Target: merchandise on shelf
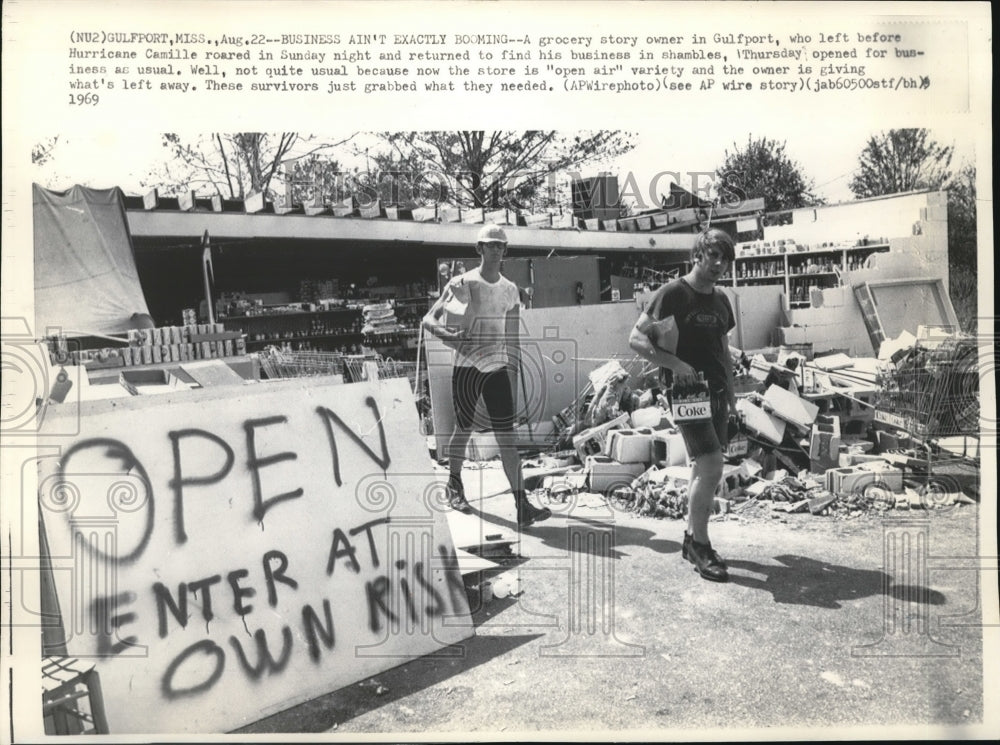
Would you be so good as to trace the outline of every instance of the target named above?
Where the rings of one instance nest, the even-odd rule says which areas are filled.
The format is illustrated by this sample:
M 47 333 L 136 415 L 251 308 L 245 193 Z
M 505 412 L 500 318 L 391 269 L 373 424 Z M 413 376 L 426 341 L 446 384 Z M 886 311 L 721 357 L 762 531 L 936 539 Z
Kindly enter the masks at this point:
M 64 364 L 67 360 L 72 364 L 95 368 L 128 367 L 169 362 L 177 362 L 238 356 L 246 354 L 245 341 L 240 333 L 225 329 L 223 323 L 198 324 L 129 330 L 127 337 L 127 346 L 80 350 L 70 350 L 68 340 L 61 336 L 48 338 L 50 358 L 53 364 Z

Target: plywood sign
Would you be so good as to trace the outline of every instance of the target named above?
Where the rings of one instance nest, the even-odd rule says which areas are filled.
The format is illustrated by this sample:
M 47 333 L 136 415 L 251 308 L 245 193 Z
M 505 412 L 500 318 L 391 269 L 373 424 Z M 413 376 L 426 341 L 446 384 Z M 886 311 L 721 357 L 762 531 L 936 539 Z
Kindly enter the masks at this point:
M 60 611 L 69 655 L 97 659 L 111 733 L 210 733 L 227 731 L 425 654 L 436 652 L 473 634 L 466 597 L 444 515 L 445 501 L 422 438 L 408 382 L 401 379 L 350 385 L 297 381 L 84 404 L 79 435 L 62 445 L 60 457 L 42 461 L 39 484 L 40 510 L 51 550 Z M 46 421 L 50 428 L 77 411 L 66 410 Z

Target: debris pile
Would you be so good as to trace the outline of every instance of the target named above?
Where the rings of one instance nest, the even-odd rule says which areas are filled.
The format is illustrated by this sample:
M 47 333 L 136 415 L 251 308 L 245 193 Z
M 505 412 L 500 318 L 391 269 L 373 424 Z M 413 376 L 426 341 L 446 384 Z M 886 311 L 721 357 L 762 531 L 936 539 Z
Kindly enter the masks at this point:
M 935 416 L 924 420 L 927 426 L 967 433 L 973 399 L 978 418 L 978 389 L 970 379 L 977 376 L 975 346 L 958 335 L 932 345 L 898 339 L 885 360 L 854 359 L 840 352 L 817 358 L 801 346 L 759 352 L 743 361 L 738 383 L 737 418 L 732 422 L 723 483 L 716 497 L 716 514 L 745 513 L 748 506 L 770 503 L 773 513 L 803 513 L 842 519 L 900 509 L 935 509 L 972 501 L 961 488 L 933 477 L 938 444 L 920 438 L 927 428 L 900 431 L 897 412 L 909 411 L 913 417 L 933 399 Z M 659 378 L 633 373 L 612 359 L 589 373 L 589 384 L 579 399 L 553 417 L 559 466 L 539 481 L 538 498 L 551 503 L 565 502 L 578 491 L 601 493 L 616 510 L 649 517 L 679 519 L 687 515 L 689 460 L 683 437 L 677 429 L 678 411 L 671 391 L 660 387 Z

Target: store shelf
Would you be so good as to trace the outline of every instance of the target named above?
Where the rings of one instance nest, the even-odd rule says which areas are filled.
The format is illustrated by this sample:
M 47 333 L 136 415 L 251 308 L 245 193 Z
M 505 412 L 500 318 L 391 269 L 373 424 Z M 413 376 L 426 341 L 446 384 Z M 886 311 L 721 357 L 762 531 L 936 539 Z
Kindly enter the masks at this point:
M 877 250 L 889 249 L 889 243 L 880 243 L 876 244 L 860 245 L 851 246 L 846 249 L 848 251 Z
M 759 268 L 769 266 L 782 272 L 760 276 L 735 276 L 738 269 L 734 268 L 732 277 L 726 277 L 726 283 L 736 288 L 750 286 L 756 287 L 782 285 L 786 296 L 794 295 L 793 290 L 800 290 L 806 282 L 814 283 L 822 287 L 829 287 L 832 278 L 838 278 L 841 274 L 859 268 L 850 266 L 852 261 L 865 260 L 871 254 L 889 250 L 889 243 L 873 243 L 865 245 L 826 246 L 805 251 L 794 251 L 737 256 L 733 266 L 743 268 Z M 792 271 L 810 266 L 830 266 L 831 270 L 817 271 Z M 802 307 L 811 304 L 808 300 L 789 301 L 789 307 Z M 826 257 L 821 261 L 813 261 L 816 256 Z
M 354 308 L 337 308 L 332 309 L 313 311 L 300 311 L 274 312 L 257 314 L 233 316 L 225 316 L 218 319 L 221 322 L 232 321 L 253 321 L 295 318 L 351 312 L 358 313 L 360 309 Z
M 340 333 L 325 333 L 301 335 L 296 335 L 284 337 L 277 337 L 265 339 L 247 339 L 248 343 L 263 343 L 274 342 L 297 341 L 325 339 L 360 339 L 363 335 L 359 332 L 344 332 Z

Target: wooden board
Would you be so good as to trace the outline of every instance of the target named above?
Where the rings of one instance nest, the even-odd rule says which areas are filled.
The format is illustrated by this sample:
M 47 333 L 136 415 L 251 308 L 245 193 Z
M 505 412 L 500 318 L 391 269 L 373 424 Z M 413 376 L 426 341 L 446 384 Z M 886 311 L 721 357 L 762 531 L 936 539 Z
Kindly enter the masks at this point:
M 223 385 L 243 385 L 247 382 L 222 360 L 205 360 L 181 364 L 181 368 L 198 384 L 204 388 Z
M 866 328 L 874 350 L 877 354 L 881 344 L 886 337 L 871 289 L 867 282 L 854 288 L 855 295 L 859 305 Z
M 415 404 L 405 379 L 334 386 L 316 378 L 245 387 L 230 386 L 158 396 L 82 403 L 78 434 L 60 437 L 61 454 L 39 461 L 39 506 L 53 562 L 53 577 L 69 655 L 96 660 L 113 734 L 222 733 L 455 643 L 474 634 L 443 503 L 441 486 L 419 435 Z M 59 407 L 46 421 L 41 435 L 71 431 L 57 420 L 77 415 L 75 407 Z

